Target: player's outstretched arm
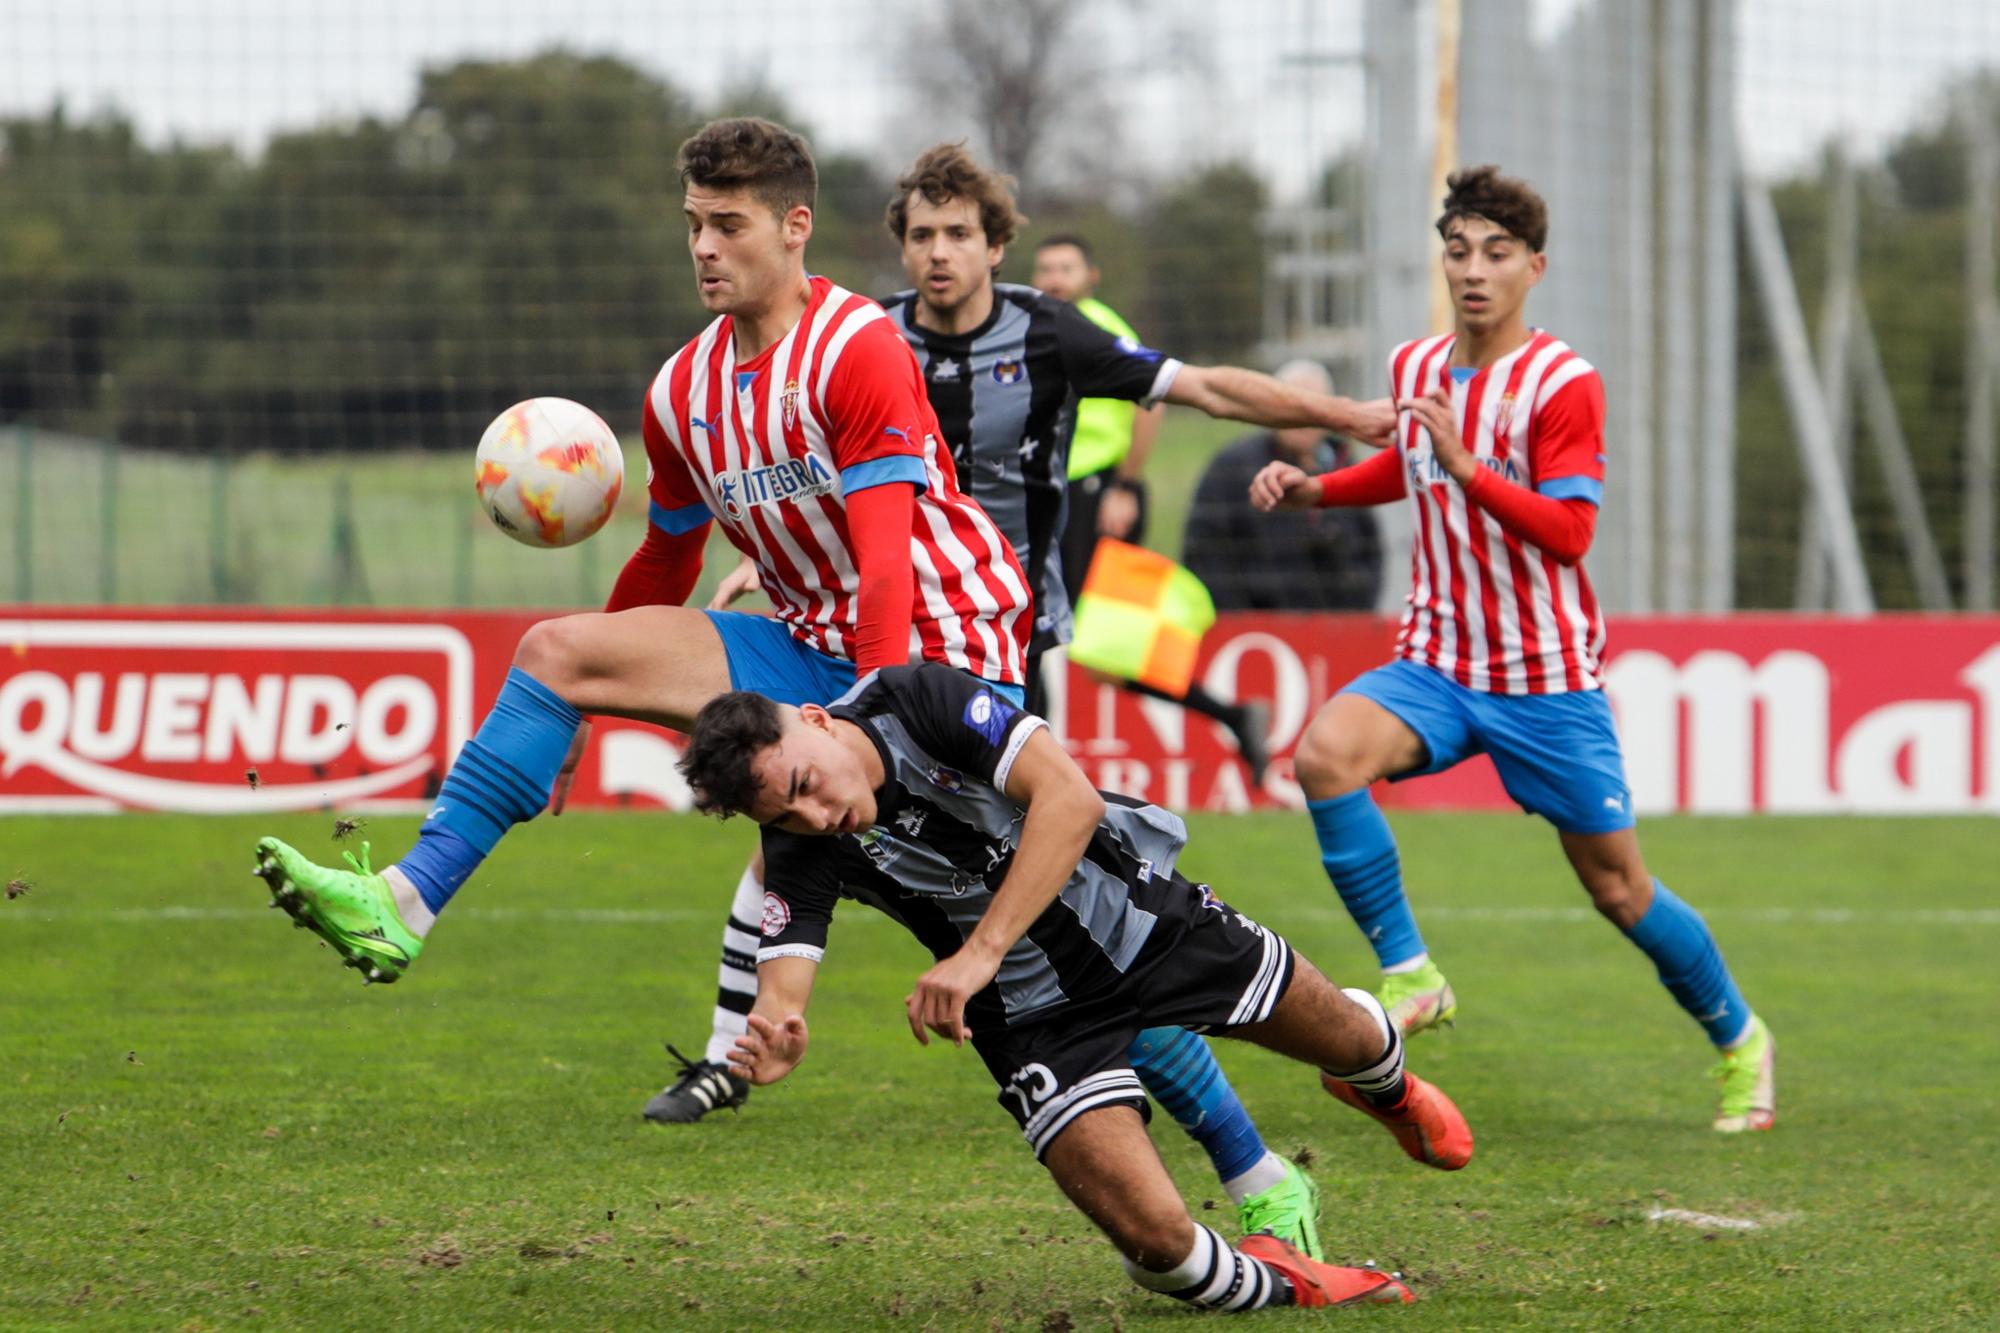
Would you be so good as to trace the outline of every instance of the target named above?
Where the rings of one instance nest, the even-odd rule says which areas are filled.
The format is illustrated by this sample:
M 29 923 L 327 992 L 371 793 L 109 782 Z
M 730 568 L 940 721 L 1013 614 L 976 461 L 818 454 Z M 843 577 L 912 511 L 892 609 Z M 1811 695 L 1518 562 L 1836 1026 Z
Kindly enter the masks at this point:
M 905 1005 L 913 1036 L 927 1046 L 928 1030 L 961 1045 L 973 1033 L 964 1025 L 964 1008 L 969 999 L 992 980 L 1007 952 L 1056 898 L 1079 863 L 1104 814 L 1104 801 L 1046 727 L 1038 727 L 1022 747 L 1006 777 L 1004 793 L 1026 809 L 1020 840 L 1006 876 L 981 919 L 959 951 L 922 974 Z
M 1375 445 L 1385 445 L 1393 436 L 1396 418 L 1393 404 L 1386 399 L 1365 402 L 1316 392 L 1280 382 L 1271 376 L 1237 367 L 1200 367 L 1183 365 L 1165 394 L 1166 401 L 1196 408 L 1213 417 L 1233 419 L 1271 428 L 1315 426 Z
M 788 1075 L 802 1060 L 808 1044 L 808 1031 L 804 1016 L 819 965 L 808 957 L 786 956 L 758 965 L 758 996 L 748 1020 L 749 1031 L 737 1039 L 728 1059 L 733 1072 L 759 1086 L 774 1083 Z

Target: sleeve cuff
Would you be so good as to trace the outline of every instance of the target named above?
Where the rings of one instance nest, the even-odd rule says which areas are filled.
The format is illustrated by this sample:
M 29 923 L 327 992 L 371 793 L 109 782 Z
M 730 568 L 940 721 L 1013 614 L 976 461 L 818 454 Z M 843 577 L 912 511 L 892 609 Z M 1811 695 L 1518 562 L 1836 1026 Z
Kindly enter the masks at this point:
M 1012 766 L 1027 741 L 1035 731 L 1047 726 L 1046 720 L 1031 714 L 1022 714 L 1022 720 L 1016 723 L 1007 740 L 1005 748 L 996 765 L 993 780 L 993 786 L 1000 789 L 1004 788 Z
M 649 520 L 652 525 L 670 535 L 680 535 L 692 530 L 711 520 L 712 514 L 705 504 L 699 503 L 675 509 L 668 509 L 656 501 L 649 501 Z
M 1573 499 L 1582 499 L 1595 506 L 1601 508 L 1603 485 L 1600 480 L 1582 475 L 1554 478 L 1541 483 L 1536 488 L 1537 492 L 1546 497 L 1560 500 Z
M 923 459 L 913 455 L 892 455 L 868 460 L 848 467 L 840 474 L 843 494 L 852 495 L 864 490 L 896 482 L 907 482 L 917 487 L 920 492 L 928 488 L 927 468 Z
M 778 958 L 795 957 L 802 958 L 817 964 L 823 960 L 824 948 L 803 944 L 789 944 L 766 948 L 760 948 L 756 956 L 760 965 Z
M 1138 406 L 1142 409 L 1149 409 L 1162 401 L 1170 390 L 1183 364 L 1179 359 L 1164 358 L 1154 380 L 1145 397 L 1138 401 Z

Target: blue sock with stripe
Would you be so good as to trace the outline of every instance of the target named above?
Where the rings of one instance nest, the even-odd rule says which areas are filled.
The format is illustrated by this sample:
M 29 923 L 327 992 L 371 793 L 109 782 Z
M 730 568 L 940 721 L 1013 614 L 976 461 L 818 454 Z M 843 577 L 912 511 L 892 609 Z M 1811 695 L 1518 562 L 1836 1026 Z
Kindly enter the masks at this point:
M 1337 893 L 1385 969 L 1418 957 L 1427 951 L 1402 887 L 1399 855 L 1388 824 L 1367 788 L 1349 794 L 1307 802 L 1321 850 L 1322 864 Z
M 454 761 L 413 848 L 397 865 L 434 914 L 442 909 L 512 825 L 534 818 L 545 806 L 582 716 L 546 686 L 517 668 L 512 668 L 491 711 Z
M 1683 1009 L 1703 1027 L 1713 1044 L 1724 1048 L 1740 1040 L 1752 1016 L 1702 916 L 1655 878 L 1653 900 L 1645 916 L 1625 933 L 1656 964 L 1659 978 Z
M 1266 1145 L 1203 1038 L 1179 1026 L 1144 1029 L 1128 1050 L 1128 1057 L 1148 1092 L 1208 1154 L 1220 1180 L 1227 1182 L 1241 1176 L 1266 1156 Z

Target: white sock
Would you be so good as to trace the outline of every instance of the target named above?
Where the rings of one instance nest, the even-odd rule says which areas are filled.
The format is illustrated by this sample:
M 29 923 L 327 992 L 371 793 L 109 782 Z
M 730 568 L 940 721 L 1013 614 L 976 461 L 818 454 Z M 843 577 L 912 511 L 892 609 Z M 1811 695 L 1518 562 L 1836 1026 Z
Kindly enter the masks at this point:
M 1428 952 L 1423 952 L 1410 959 L 1382 968 L 1383 976 L 1396 975 L 1414 972 L 1421 969 L 1430 962 Z
M 384 868 L 380 873 L 391 889 L 397 912 L 406 928 L 419 938 L 424 938 L 435 923 L 437 917 L 424 902 L 416 887 L 396 864 Z
M 1240 1205 L 1251 1195 L 1258 1194 L 1283 1182 L 1287 1175 L 1283 1159 L 1274 1152 L 1267 1149 L 1265 1155 L 1242 1174 L 1222 1182 L 1223 1188 L 1233 1202 Z
M 1141 1268 L 1129 1259 L 1123 1260 L 1127 1273 L 1140 1286 L 1198 1306 L 1237 1312 L 1292 1301 L 1290 1284 L 1262 1262 L 1233 1249 L 1213 1230 L 1196 1222 L 1194 1244 L 1187 1257 L 1171 1270 L 1156 1272 Z
M 746 868 L 737 886 L 723 936 L 717 1000 L 704 1059 L 725 1064 L 737 1038 L 749 1031 L 747 1018 L 757 994 L 756 955 L 760 942 L 765 888 L 752 866 Z

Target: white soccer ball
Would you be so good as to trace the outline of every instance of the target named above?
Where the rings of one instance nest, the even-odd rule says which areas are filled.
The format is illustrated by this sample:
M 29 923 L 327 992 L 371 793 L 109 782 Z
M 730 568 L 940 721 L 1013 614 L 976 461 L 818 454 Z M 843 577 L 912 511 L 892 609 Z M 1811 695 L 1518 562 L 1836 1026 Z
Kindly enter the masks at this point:
M 599 530 L 609 520 L 622 488 L 624 468 L 619 442 L 607 424 L 587 407 L 560 397 L 537 397 L 515 404 L 497 417 L 483 433 L 476 454 L 476 488 L 481 504 L 500 530 L 521 543 L 540 548 L 559 548 L 579 543 Z

